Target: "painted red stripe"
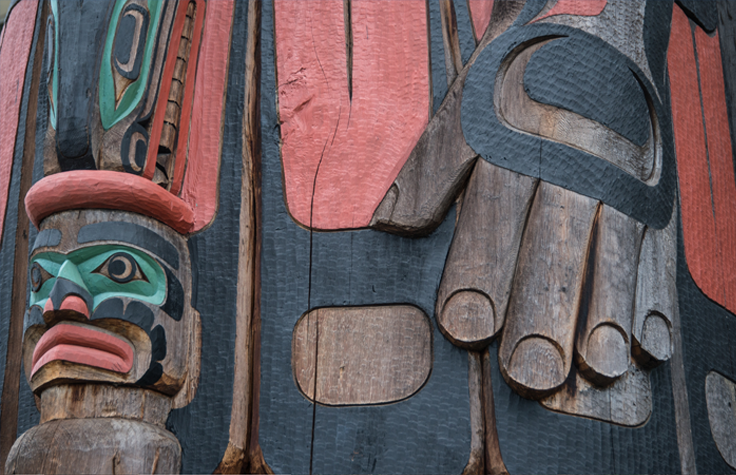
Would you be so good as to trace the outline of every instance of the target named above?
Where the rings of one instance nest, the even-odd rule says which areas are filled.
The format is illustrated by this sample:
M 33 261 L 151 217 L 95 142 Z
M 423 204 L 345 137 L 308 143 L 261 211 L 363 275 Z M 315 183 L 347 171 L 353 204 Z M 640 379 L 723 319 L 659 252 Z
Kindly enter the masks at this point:
M 8 203 L 10 183 L 16 139 L 19 125 L 19 119 L 25 76 L 34 34 L 38 4 L 38 0 L 21 0 L 11 11 L 2 33 L 2 43 L 0 51 L 0 233 L 1 240 L 4 227 L 4 220 Z
M 429 58 L 426 4 L 425 0 L 353 0 L 351 13 L 353 42 L 352 99 L 348 87 L 343 3 L 333 1 L 308 1 L 276 0 L 275 5 L 275 23 L 279 111 L 281 123 L 282 154 L 286 201 L 292 217 L 304 226 L 325 230 L 360 228 L 368 225 L 374 211 L 389 188 L 421 135 L 429 119 Z
M 471 16 L 476 37 L 476 41 L 480 41 L 486 30 L 490 22 L 494 1 L 495 0 L 468 0 Z
M 736 185 L 730 133 L 726 103 L 725 88 L 719 38 L 717 32 L 714 37 L 709 36 L 699 27 L 694 30 L 700 71 L 700 81 L 706 130 L 709 161 L 710 165 L 718 249 L 718 260 L 709 264 L 719 271 L 719 277 L 725 292 L 725 300 L 720 302 L 731 311 L 736 312 Z
M 691 273 L 696 283 L 706 295 L 719 302 L 725 301 L 724 284 L 715 264 L 719 261 L 718 245 L 710 183 L 710 176 L 699 92 L 697 67 L 689 20 L 681 9 L 675 5 L 673 11 L 672 26 L 668 54 L 668 65 L 671 88 L 671 99 L 680 190 L 680 198 L 686 259 Z
M 207 10 L 197 65 L 197 71 L 192 108 L 189 138 L 189 153 L 186 165 L 187 169 L 182 187 L 181 197 L 195 211 L 192 232 L 200 230 L 206 226 L 214 219 L 217 208 L 219 171 L 222 141 L 222 129 L 233 13 L 234 0 L 219 0 L 207 3 Z
M 558 0 L 551 10 L 539 18 L 534 21 L 537 21 L 555 15 L 560 15 L 595 16 L 599 15 L 604 9 L 607 4 L 607 0 Z

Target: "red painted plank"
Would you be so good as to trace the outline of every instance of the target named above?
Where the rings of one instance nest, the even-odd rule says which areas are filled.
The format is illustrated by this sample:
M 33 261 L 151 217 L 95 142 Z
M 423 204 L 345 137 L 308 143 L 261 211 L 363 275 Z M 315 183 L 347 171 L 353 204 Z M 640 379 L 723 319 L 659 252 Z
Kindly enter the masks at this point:
M 343 2 L 276 0 L 275 5 L 275 24 L 279 110 L 281 123 L 282 153 L 286 201 L 292 217 L 304 226 L 325 230 L 360 228 L 368 225 L 373 213 L 400 170 L 423 131 L 429 119 L 429 59 L 426 0 L 353 0 L 351 12 L 352 46 L 352 99 L 349 92 Z
M 9 188 L 15 147 L 16 135 L 18 131 L 19 117 L 25 78 L 34 32 L 38 4 L 38 0 L 23 0 L 13 8 L 3 30 L 2 47 L 0 51 L 0 229 L 0 240 L 4 227 L 4 221 L 9 195 Z
M 718 249 L 718 260 L 709 264 L 719 271 L 719 277 L 725 292 L 725 300 L 719 302 L 731 311 L 736 312 L 736 184 L 726 101 L 724 80 L 719 39 L 717 32 L 713 37 L 708 36 L 699 26 L 695 31 L 696 44 L 700 73 L 700 80 L 708 150 Z
M 568 14 L 566 15 L 589 16 L 596 16 L 600 14 L 607 4 L 607 0 L 558 0 L 551 10 L 536 20 L 537 21 L 550 16 Z
M 710 183 L 710 176 L 703 123 L 703 117 L 699 93 L 698 74 L 689 20 L 681 9 L 675 5 L 673 12 L 672 25 L 668 54 L 668 65 L 671 87 L 671 99 L 680 190 L 680 198 L 686 259 L 690 272 L 696 283 L 706 295 L 718 302 L 725 302 L 724 284 L 716 264 L 719 260 L 717 234 Z
M 474 30 L 476 38 L 476 41 L 480 41 L 486 30 L 490 22 L 494 1 L 495 0 L 468 0 Z
M 207 226 L 215 217 L 218 199 L 218 184 L 222 141 L 221 140 L 231 32 L 234 0 L 220 0 L 207 3 L 207 9 L 197 65 L 197 73 L 192 108 L 187 167 L 180 197 L 194 209 L 194 224 L 191 231 L 195 232 Z

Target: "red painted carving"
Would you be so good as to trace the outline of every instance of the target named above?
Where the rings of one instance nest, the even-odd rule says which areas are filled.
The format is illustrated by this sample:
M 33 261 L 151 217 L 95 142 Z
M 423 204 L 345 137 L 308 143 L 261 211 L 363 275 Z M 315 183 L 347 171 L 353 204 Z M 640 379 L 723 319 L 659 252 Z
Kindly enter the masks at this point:
M 292 217 L 302 225 L 324 230 L 359 228 L 367 226 L 375 209 L 392 183 L 423 131 L 429 119 L 430 84 L 426 2 L 422 0 L 382 0 L 376 1 L 354 0 L 351 4 L 352 68 L 350 77 L 345 36 L 345 16 L 340 2 L 277 0 L 275 4 L 275 27 L 279 109 L 281 124 L 282 152 L 286 201 Z
M 19 116 L 27 65 L 33 38 L 38 4 L 38 0 L 23 0 L 12 9 L 6 25 L 3 30 L 0 51 L 0 108 L 0 161 L 0 204 L 0 239 L 3 232 L 15 146 L 18 129 Z
M 736 275 L 732 272 L 736 265 L 736 190 L 719 41 L 718 34 L 710 38 L 700 27 L 695 28 L 695 43 L 694 47 L 690 23 L 684 12 L 678 6 L 674 7 L 668 59 L 672 92 L 672 109 L 680 186 L 685 252 L 689 270 L 699 288 L 709 297 L 731 311 L 736 313 Z M 697 47 L 697 63 L 695 56 L 695 46 Z
M 131 345 L 110 334 L 90 328 L 67 324 L 58 324 L 42 335 L 33 353 L 32 366 L 32 374 L 34 374 L 46 364 L 52 361 L 62 360 L 91 366 L 121 373 L 127 373 L 133 367 L 134 355 Z
M 477 42 L 481 39 L 487 28 L 490 22 L 494 3 L 494 0 L 468 0 L 470 10 L 473 23 L 473 26 Z
M 556 15 L 561 15 L 596 16 L 600 14 L 607 4 L 607 0 L 558 0 L 551 10 L 539 18 L 537 20 Z
M 59 310 L 70 310 L 89 318 L 89 311 L 88 307 L 86 303 L 83 299 L 79 297 L 74 295 L 70 295 L 64 299 L 60 306 L 59 305 Z M 46 303 L 44 307 L 44 313 L 54 311 L 52 299 L 49 298 Z
M 80 170 L 56 174 L 45 178 L 34 185 L 25 198 L 26 211 L 34 225 L 38 228 L 42 219 L 54 213 L 71 209 L 108 209 L 130 211 L 152 217 L 168 225 L 179 232 L 185 234 L 191 231 L 194 220 L 194 214 L 191 208 L 181 200 L 151 181 L 136 175 L 120 172 L 100 170 Z
M 187 168 L 181 191 L 181 197 L 194 211 L 194 222 L 191 231 L 195 232 L 207 226 L 214 218 L 216 212 L 218 199 L 219 160 L 222 144 L 222 128 L 231 32 L 234 4 L 234 0 L 220 0 L 207 3 L 207 10 L 197 64 L 197 74 L 192 107 Z M 179 144 L 186 145 L 186 141 L 179 140 Z M 184 153 L 180 149 L 177 154 Z M 175 172 L 181 174 L 183 170 Z

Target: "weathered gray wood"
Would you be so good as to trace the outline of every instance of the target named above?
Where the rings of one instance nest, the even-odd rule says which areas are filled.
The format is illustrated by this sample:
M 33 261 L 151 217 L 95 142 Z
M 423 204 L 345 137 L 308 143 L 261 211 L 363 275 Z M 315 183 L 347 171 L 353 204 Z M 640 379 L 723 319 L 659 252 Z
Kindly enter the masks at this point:
M 484 424 L 484 442 L 485 464 L 485 473 L 489 475 L 509 475 L 502 457 L 496 425 L 495 409 L 491 376 L 491 370 L 490 349 L 486 348 L 483 352 L 481 361 L 482 375 L 482 401 Z
M 64 384 L 47 388 L 41 395 L 39 405 L 40 413 L 40 424 L 53 420 L 67 419 L 112 418 L 136 419 L 151 424 L 164 427 L 172 406 L 171 398 L 155 391 L 131 387 L 120 387 L 102 384 Z
M 473 351 L 468 351 L 468 360 L 469 366 L 468 371 L 470 403 L 471 441 L 470 454 L 468 463 L 463 471 L 463 475 L 480 475 L 484 473 L 484 425 L 482 401 L 482 375 L 481 354 Z
M 608 206 L 602 204 L 596 223 L 589 257 L 585 288 L 576 344 L 576 361 L 581 373 L 590 381 L 602 386 L 609 384 L 629 370 L 632 315 L 637 279 L 637 256 L 644 225 Z
M 672 338 L 673 342 L 673 352 L 670 365 L 672 381 L 672 386 L 677 432 L 678 448 L 682 473 L 688 475 L 697 473 L 692 435 L 692 431 L 683 357 L 682 352 L 682 342 L 679 312 L 679 306 L 674 306 Z
M 503 325 L 522 233 L 537 180 L 498 167 L 480 159 L 476 163 L 463 198 L 460 214 L 438 293 L 436 313 L 439 327 L 445 336 L 456 345 L 467 348 L 482 348 L 499 333 Z
M 565 382 L 571 366 L 575 331 L 590 239 L 598 206 L 598 201 L 544 182 L 539 182 L 522 240 L 503 336 L 499 351 L 500 368 L 505 379 L 519 394 L 531 398 L 540 398 L 549 394 Z
M 636 297 L 632 333 L 632 354 L 638 362 L 646 367 L 656 366 L 672 356 L 672 316 L 678 305 L 676 281 L 676 265 L 677 213 L 673 212 L 670 222 L 663 230 L 645 229 L 639 260 Z
M 716 372 L 711 370 L 706 377 L 705 386 L 706 400 L 711 433 L 720 454 L 730 467 L 736 469 L 736 383 Z
M 592 384 L 575 369 L 561 389 L 550 396 L 539 401 L 544 408 L 572 415 L 586 417 L 629 427 L 636 427 L 646 422 L 652 411 L 652 393 L 648 371 L 640 369 L 632 363 L 624 374 L 607 387 L 601 388 Z
M 153 473 L 178 473 L 181 465 L 181 448 L 175 436 L 161 427 L 139 421 L 116 418 L 100 419 L 71 419 L 50 421 L 32 428 L 21 436 L 12 448 L 5 466 L 7 474 L 22 473 L 66 474 L 74 473 L 87 474 L 130 474 Z
M 405 305 L 357 307 L 331 307 L 312 310 L 303 316 L 295 326 L 292 343 L 292 365 L 294 377 L 301 392 L 309 399 L 327 405 L 356 405 L 395 402 L 409 397 L 420 389 L 429 376 L 432 366 L 432 325 L 424 313 L 416 307 Z

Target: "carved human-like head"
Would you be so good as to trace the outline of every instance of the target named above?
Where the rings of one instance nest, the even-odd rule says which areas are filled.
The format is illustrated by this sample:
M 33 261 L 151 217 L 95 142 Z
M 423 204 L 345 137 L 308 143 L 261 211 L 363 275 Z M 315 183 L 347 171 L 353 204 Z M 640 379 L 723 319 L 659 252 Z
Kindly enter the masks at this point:
M 103 382 L 149 388 L 177 398 L 183 406 L 193 395 L 198 377 L 200 326 L 199 315 L 192 305 L 192 274 L 187 241 L 182 235 L 153 219 L 131 212 L 95 210 L 72 210 L 54 214 L 44 219 L 32 250 L 29 266 L 31 290 L 29 308 L 26 315 L 23 349 L 25 371 L 32 389 L 37 393 L 51 385 L 67 382 Z

